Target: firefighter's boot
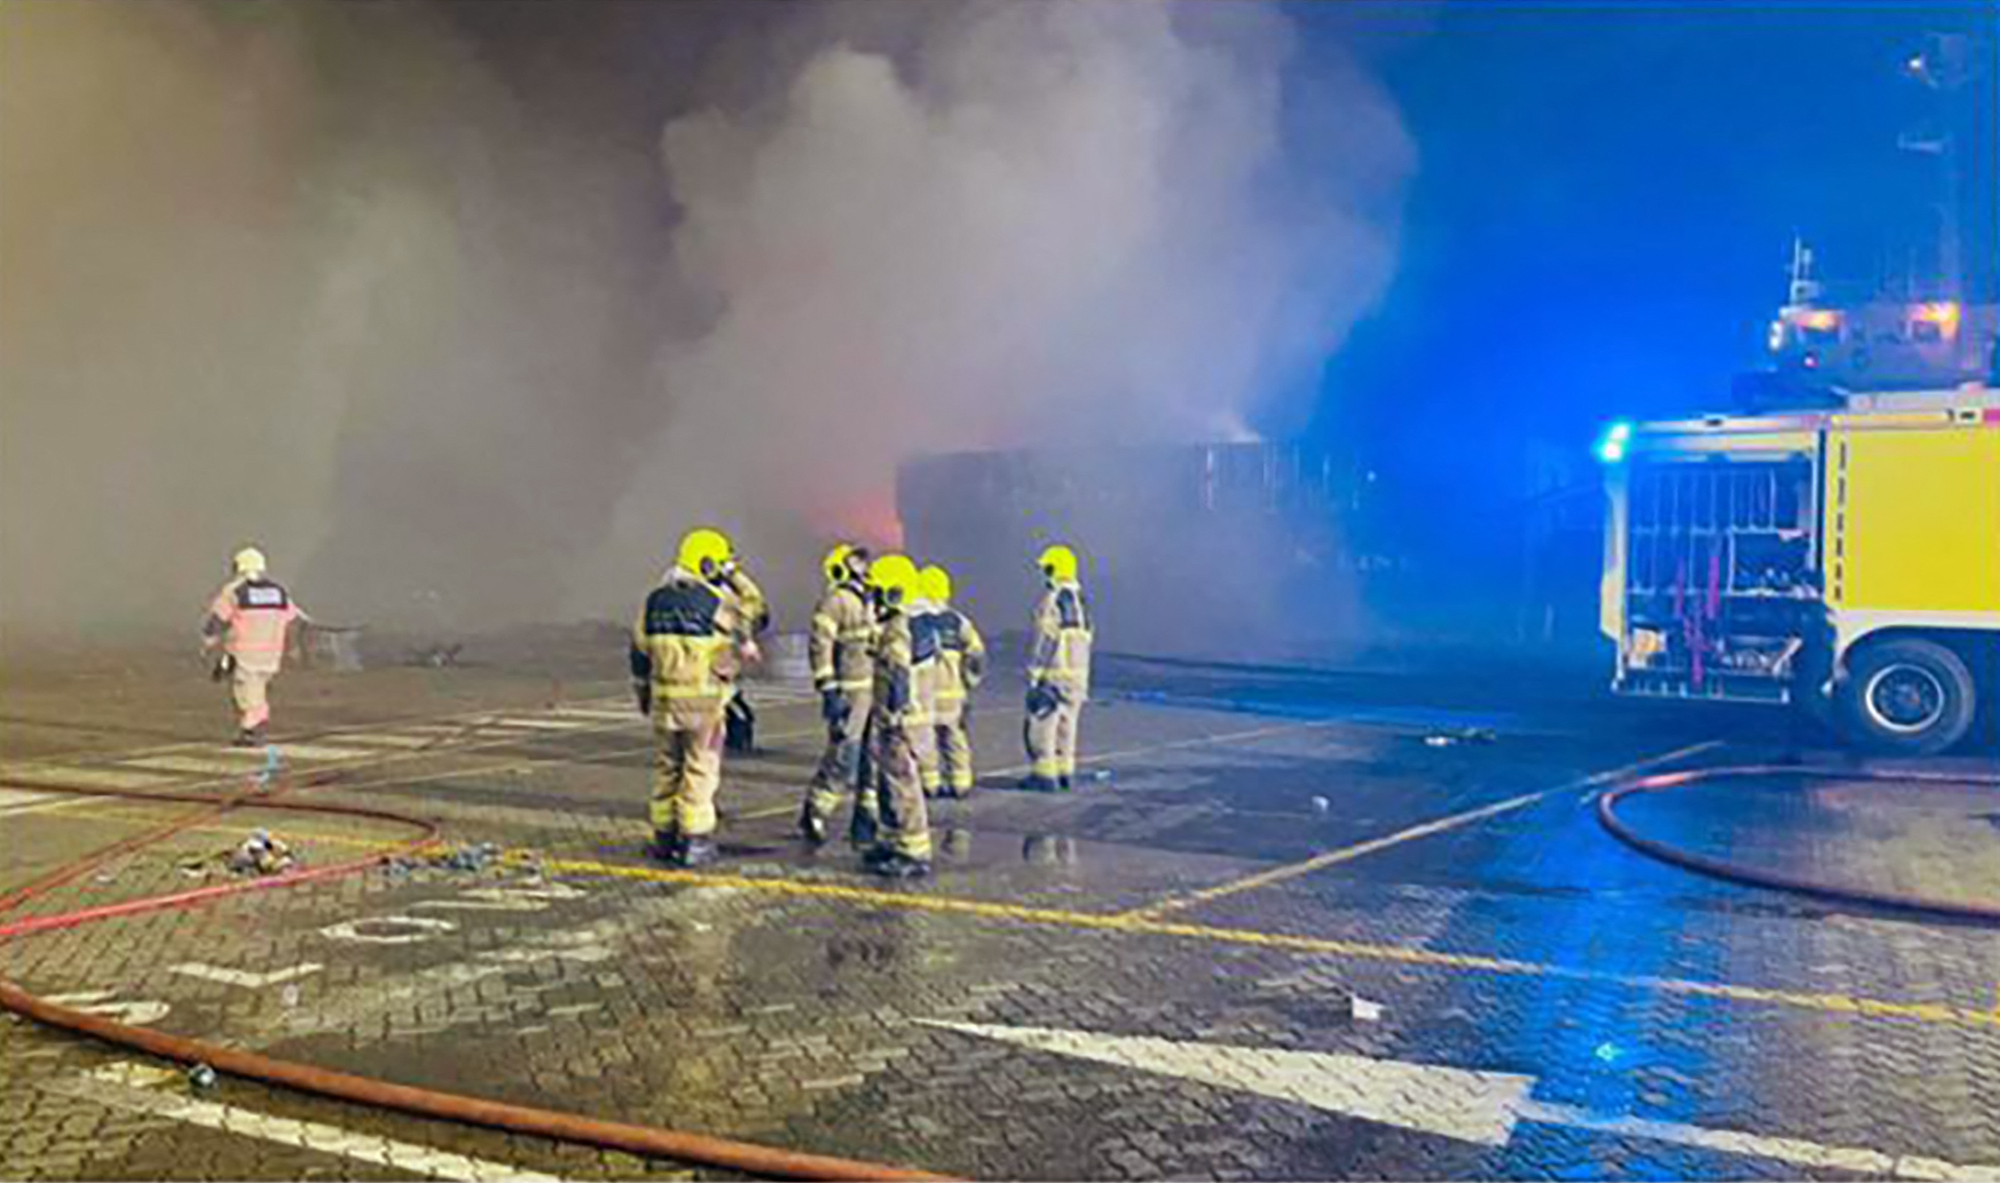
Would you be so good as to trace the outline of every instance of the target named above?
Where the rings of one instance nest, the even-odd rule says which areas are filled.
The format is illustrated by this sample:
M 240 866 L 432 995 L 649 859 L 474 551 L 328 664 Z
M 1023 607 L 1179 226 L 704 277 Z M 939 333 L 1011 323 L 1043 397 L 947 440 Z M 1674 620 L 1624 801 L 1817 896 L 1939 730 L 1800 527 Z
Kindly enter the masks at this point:
M 829 834 L 825 821 L 816 814 L 809 803 L 801 812 L 797 825 L 800 836 L 807 842 L 815 847 L 823 845 L 829 840 Z
M 674 861 L 675 865 L 684 868 L 693 868 L 703 866 L 714 862 L 718 856 L 718 847 L 711 836 L 689 837 L 682 844 Z

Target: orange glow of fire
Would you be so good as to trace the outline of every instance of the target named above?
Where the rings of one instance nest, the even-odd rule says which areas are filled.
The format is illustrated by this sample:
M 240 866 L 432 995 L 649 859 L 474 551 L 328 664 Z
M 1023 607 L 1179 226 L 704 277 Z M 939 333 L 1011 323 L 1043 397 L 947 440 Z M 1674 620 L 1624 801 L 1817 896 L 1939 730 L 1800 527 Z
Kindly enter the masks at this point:
M 903 547 L 903 528 L 896 506 L 893 490 L 878 490 L 829 505 L 815 517 L 815 524 L 830 537 L 854 541 L 879 553 Z

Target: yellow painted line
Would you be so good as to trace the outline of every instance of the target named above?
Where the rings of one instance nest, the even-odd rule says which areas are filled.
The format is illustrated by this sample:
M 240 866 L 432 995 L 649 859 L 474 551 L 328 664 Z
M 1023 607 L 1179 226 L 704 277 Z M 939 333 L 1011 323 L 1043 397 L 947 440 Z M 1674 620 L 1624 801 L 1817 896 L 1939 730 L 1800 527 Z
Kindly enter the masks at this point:
M 1438 834 L 1529 805 L 1554 795 L 1590 788 L 1721 746 L 1721 741 L 1712 740 L 1690 745 L 1549 789 L 1540 790 L 1421 824 L 1249 876 L 1133 909 L 1120 915 L 1129 918 L 1153 918 L 1303 876 L 1410 841 Z
M 845 885 L 543 857 L 539 864 L 545 872 L 583 874 L 764 892 L 801 898 L 826 899 L 860 906 L 905 909 L 1100 932 L 1170 937 L 1426 967 L 1519 976 L 1535 976 L 1839 1014 L 1906 1019 L 1939 1024 L 2000 1030 L 2000 1014 L 1944 1004 L 1894 1001 L 1830 993 L 1810 993 L 1677 978 L 1626 975 L 1474 954 L 1448 953 L 1410 947 L 1036 907 Z

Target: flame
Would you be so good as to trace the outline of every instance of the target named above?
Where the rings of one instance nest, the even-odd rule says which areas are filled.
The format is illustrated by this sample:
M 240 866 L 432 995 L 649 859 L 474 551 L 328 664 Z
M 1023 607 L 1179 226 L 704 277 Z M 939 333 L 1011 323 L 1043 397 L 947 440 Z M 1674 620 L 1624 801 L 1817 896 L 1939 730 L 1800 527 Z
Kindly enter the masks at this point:
M 877 489 L 826 506 L 821 514 L 815 516 L 815 525 L 830 537 L 852 540 L 878 553 L 902 549 L 904 532 L 896 504 L 893 489 Z

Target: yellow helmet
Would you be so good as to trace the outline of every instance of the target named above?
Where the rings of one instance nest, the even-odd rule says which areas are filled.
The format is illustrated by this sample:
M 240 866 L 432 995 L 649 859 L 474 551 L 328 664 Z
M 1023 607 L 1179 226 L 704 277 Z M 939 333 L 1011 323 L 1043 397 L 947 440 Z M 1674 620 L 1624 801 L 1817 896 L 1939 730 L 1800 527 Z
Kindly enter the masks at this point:
M 952 597 L 953 588 L 950 574 L 941 566 L 933 564 L 925 567 L 920 571 L 922 593 L 924 598 L 941 607 L 948 605 Z
M 266 558 L 261 550 L 253 546 L 246 546 L 235 553 L 232 560 L 234 572 L 241 577 L 250 578 L 263 575 L 267 568 Z
M 1056 582 L 1073 582 L 1077 579 L 1079 566 L 1077 555 L 1070 547 L 1060 544 L 1052 544 L 1037 557 L 1037 565 L 1046 577 Z
M 733 547 L 729 539 L 719 531 L 709 528 L 699 528 L 686 533 L 681 542 L 676 563 L 682 570 L 705 577 L 711 577 L 719 567 L 733 559 Z
M 914 562 L 903 554 L 890 553 L 874 560 L 868 571 L 868 582 L 891 603 L 906 602 L 921 595 L 920 576 Z
M 836 545 L 828 551 L 823 560 L 822 571 L 828 584 L 838 584 L 848 576 L 848 559 L 855 549 L 854 545 L 844 542 Z
M 844 542 L 832 547 L 823 560 L 822 571 L 829 585 L 837 585 L 851 578 L 865 578 L 868 566 L 869 552 L 866 547 Z

